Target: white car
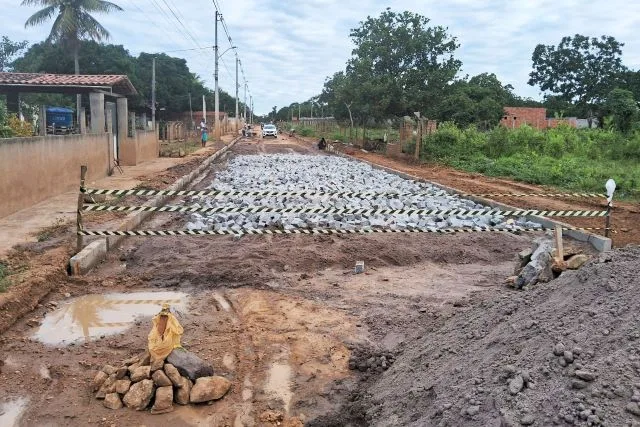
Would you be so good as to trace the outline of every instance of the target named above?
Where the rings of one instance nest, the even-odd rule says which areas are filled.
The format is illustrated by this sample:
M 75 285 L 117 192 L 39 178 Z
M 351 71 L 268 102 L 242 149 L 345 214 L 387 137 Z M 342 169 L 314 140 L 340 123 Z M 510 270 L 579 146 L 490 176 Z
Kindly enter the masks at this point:
M 264 138 L 268 136 L 272 136 L 277 139 L 277 129 L 275 125 L 271 124 L 268 124 L 263 127 L 262 132 L 262 137 Z

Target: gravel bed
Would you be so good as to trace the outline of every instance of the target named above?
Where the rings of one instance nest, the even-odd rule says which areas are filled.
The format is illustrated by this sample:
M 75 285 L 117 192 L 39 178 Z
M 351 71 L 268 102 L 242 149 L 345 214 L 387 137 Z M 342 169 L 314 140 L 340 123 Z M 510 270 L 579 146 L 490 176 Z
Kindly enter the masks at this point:
M 428 184 L 405 179 L 361 162 L 334 156 L 314 156 L 295 154 L 262 154 L 237 156 L 230 161 L 226 170 L 219 174 L 208 188 L 217 190 L 334 191 L 397 193 L 411 193 L 410 195 L 384 194 L 372 196 L 349 197 L 335 195 L 191 197 L 191 205 L 199 207 L 250 207 L 261 206 L 277 208 L 318 207 L 344 209 L 482 209 L 486 207 L 469 200 L 464 199 Z M 253 229 L 277 228 L 286 230 L 299 229 L 336 229 L 353 230 L 377 228 L 401 229 L 499 227 L 514 229 L 518 227 L 541 228 L 541 225 L 521 218 L 508 220 L 500 215 L 488 215 L 469 217 L 463 215 L 435 216 L 396 214 L 360 214 L 262 213 L 192 213 L 186 227 L 191 230 L 241 231 Z

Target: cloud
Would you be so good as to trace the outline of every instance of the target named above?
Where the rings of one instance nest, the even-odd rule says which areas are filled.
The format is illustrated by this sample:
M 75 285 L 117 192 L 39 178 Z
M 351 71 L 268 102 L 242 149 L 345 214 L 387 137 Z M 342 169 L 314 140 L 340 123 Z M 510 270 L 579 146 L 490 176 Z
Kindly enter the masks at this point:
M 463 63 L 463 74 L 496 73 L 503 82 L 512 84 L 519 95 L 539 98 L 539 89 L 527 85 L 533 49 L 538 43 L 557 44 L 563 36 L 579 33 L 591 36 L 610 35 L 625 43 L 622 61 L 631 68 L 640 68 L 640 35 L 635 31 L 640 13 L 640 3 L 617 0 L 566 1 L 546 0 L 517 2 L 502 0 L 471 0 L 429 1 L 399 0 L 384 3 L 374 0 L 307 0 L 302 2 L 289 0 L 217 0 L 242 64 L 258 114 L 266 113 L 274 106 L 282 107 L 293 102 L 307 99 L 319 93 L 326 77 L 344 68 L 353 48 L 348 32 L 369 16 L 377 16 L 390 4 L 395 11 L 411 10 L 429 17 L 432 24 L 448 27 L 450 33 L 458 38 L 461 46 L 456 55 Z M 122 44 L 133 54 L 143 52 L 166 52 L 214 45 L 214 9 L 211 0 L 113 0 L 126 11 L 97 17 L 112 34 L 111 43 Z M 0 33 L 16 40 L 40 41 L 48 35 L 49 25 L 25 30 L 23 22 L 38 9 L 18 6 L 16 0 L 0 0 L 0 7 L 3 11 L 3 24 Z M 190 68 L 212 88 L 214 67 L 213 53 L 211 49 L 170 53 L 187 60 Z M 233 95 L 235 80 L 235 59 L 233 49 L 223 55 L 219 76 L 220 87 Z M 221 52 L 231 46 L 220 28 L 219 43 Z M 168 8 L 175 12 L 183 27 Z

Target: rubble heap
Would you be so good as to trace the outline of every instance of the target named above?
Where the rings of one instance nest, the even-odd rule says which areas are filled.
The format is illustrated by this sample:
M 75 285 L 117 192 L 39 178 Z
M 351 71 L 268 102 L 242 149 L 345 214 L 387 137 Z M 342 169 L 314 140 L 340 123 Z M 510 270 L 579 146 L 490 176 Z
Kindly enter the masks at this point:
M 183 349 L 175 349 L 166 360 L 152 362 L 148 351 L 141 355 L 125 360 L 118 368 L 107 364 L 97 373 L 91 385 L 97 399 L 102 399 L 105 407 L 118 410 L 124 406 L 137 410 L 144 410 L 151 406 L 151 414 L 162 414 L 173 410 L 173 403 L 184 405 L 191 403 L 202 403 L 220 399 L 229 391 L 232 382 L 223 377 L 213 375 L 213 369 L 195 355 Z

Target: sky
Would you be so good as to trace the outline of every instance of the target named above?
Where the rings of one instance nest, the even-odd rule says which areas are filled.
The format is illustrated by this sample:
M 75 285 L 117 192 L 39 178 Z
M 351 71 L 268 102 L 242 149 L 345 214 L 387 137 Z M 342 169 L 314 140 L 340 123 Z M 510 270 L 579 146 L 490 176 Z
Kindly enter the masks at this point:
M 384 2 L 373 0 L 216 0 L 242 66 L 249 90 L 257 114 L 266 114 L 275 106 L 280 108 L 294 102 L 306 100 L 320 93 L 326 77 L 344 68 L 353 48 L 348 32 L 369 16 L 376 17 L 387 7 L 399 12 L 409 10 L 431 18 L 431 24 L 445 26 L 461 45 L 454 55 L 464 63 L 460 75 L 474 75 L 484 72 L 495 73 L 504 84 L 511 84 L 518 95 L 540 99 L 540 90 L 527 84 L 533 50 L 537 44 L 558 44 L 562 37 L 578 33 L 589 36 L 611 35 L 623 43 L 623 62 L 628 68 L 640 69 L 640 2 L 625 0 L 524 0 L 520 1 L 492 0 L 401 0 Z M 214 88 L 214 54 L 211 48 L 214 44 L 214 0 L 112 0 L 126 11 L 95 16 L 111 33 L 110 43 L 121 44 L 132 54 L 162 52 L 187 59 L 190 70 L 199 75 L 209 87 Z M 13 40 L 26 40 L 33 43 L 46 39 L 51 24 L 25 29 L 24 22 L 38 8 L 20 6 L 20 0 L 0 0 L 3 17 L 0 32 Z M 224 51 L 232 45 L 219 24 L 219 47 L 222 55 L 219 76 L 219 86 L 233 95 L 235 82 L 235 50 Z M 244 95 L 243 78 L 241 72 L 239 97 L 242 101 Z M 171 52 L 183 49 L 198 49 L 184 52 Z

